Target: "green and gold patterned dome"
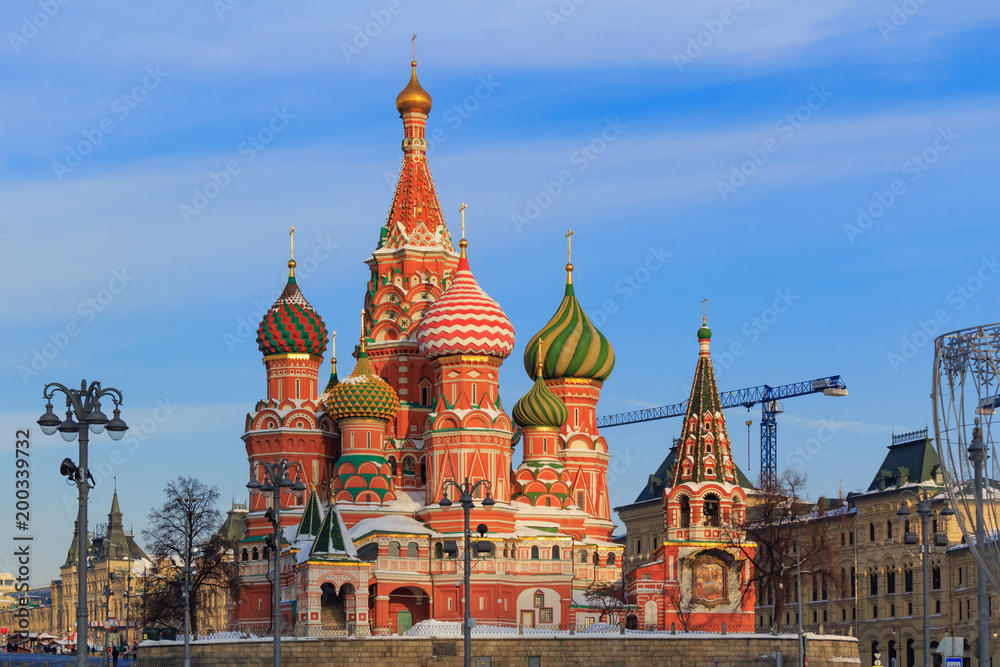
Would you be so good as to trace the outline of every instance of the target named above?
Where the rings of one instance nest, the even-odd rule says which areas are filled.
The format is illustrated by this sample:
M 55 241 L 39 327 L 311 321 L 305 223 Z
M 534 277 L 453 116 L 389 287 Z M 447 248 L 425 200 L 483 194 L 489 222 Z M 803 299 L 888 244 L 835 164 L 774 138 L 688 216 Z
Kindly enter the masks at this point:
M 569 378 L 579 378 L 603 381 L 609 377 L 614 367 L 615 357 L 611 344 L 591 322 L 576 299 L 572 282 L 572 264 L 568 264 L 565 295 L 555 315 L 528 343 L 524 357 L 524 366 L 530 378 L 535 376 L 534 370 L 538 353 L 537 339 L 542 338 L 546 341 L 546 350 L 543 357 L 543 375 L 544 379 Z
M 568 418 L 568 408 L 547 386 L 540 375 L 531 390 L 515 403 L 512 413 L 512 417 L 515 423 L 522 428 L 533 428 L 546 427 L 560 429 Z
M 357 364 L 352 374 L 334 386 L 326 399 L 326 407 L 336 421 L 346 418 L 373 418 L 387 421 L 395 417 L 399 406 L 398 396 L 391 386 L 383 379 L 377 375 L 368 358 L 364 346 L 362 345 Z

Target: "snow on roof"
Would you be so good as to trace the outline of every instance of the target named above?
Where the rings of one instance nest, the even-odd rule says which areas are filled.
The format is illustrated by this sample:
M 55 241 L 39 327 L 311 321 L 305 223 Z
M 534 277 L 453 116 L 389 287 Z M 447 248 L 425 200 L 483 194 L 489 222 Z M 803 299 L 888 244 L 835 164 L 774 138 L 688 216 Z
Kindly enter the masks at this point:
M 345 533 L 353 541 L 373 532 L 382 532 L 412 534 L 429 535 L 435 534 L 433 530 L 427 528 L 424 524 L 409 516 L 392 514 L 363 519 Z

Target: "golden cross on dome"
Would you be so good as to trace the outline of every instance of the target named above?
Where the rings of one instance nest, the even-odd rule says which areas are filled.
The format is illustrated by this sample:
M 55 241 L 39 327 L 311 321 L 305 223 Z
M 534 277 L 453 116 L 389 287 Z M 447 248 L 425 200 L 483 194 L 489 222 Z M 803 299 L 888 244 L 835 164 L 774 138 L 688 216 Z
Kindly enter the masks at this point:
M 331 363 L 335 369 L 336 363 L 335 343 L 336 335 L 336 331 L 331 330 L 330 335 L 331 359 Z
M 542 376 L 543 362 L 543 358 L 542 354 L 543 350 L 543 338 L 539 337 L 537 344 L 538 350 L 536 362 L 536 378 L 540 378 Z
M 411 39 L 412 45 L 412 51 L 413 55 L 412 58 L 415 62 L 415 42 L 417 37 L 417 33 L 413 33 L 413 35 Z
M 707 325 L 707 303 L 708 299 L 704 298 L 701 302 L 703 306 L 703 325 Z
M 361 326 L 360 347 L 362 352 L 366 351 L 365 350 L 365 313 L 363 310 L 361 313 Z
M 290 253 L 290 258 L 294 260 L 294 234 L 295 228 L 293 225 L 290 230 L 290 246 L 291 244 Z
M 461 227 L 462 239 L 466 238 L 465 237 L 465 210 L 467 209 L 467 205 L 463 202 L 460 207 L 459 211 L 461 216 Z
M 572 242 L 571 238 L 574 233 L 570 228 L 565 236 L 567 240 L 568 244 L 568 260 L 571 264 L 572 254 Z

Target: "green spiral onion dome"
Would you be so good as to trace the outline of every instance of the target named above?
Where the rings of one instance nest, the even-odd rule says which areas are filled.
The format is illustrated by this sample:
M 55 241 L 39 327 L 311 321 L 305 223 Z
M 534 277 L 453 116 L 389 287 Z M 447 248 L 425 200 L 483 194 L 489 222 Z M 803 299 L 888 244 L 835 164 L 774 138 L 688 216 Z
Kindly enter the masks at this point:
M 534 369 L 538 352 L 537 339 L 544 338 L 545 348 L 543 358 L 543 375 L 544 379 L 567 378 L 582 378 L 603 381 L 609 377 L 614 367 L 615 357 L 611 344 L 591 322 L 576 299 L 572 282 L 571 268 L 568 272 L 565 295 L 555 315 L 527 344 L 524 356 L 524 366 L 530 377 L 535 377 Z
M 399 406 L 399 398 L 391 386 L 383 379 L 377 375 L 368 358 L 364 346 L 362 346 L 357 365 L 351 375 L 337 383 L 326 399 L 327 409 L 335 420 L 347 418 L 373 418 L 387 421 L 395 417 Z
M 546 385 L 540 374 L 531 390 L 515 403 L 512 413 L 512 417 L 515 423 L 522 428 L 535 428 L 542 427 L 561 428 L 568 419 L 568 408 Z
M 261 353 L 265 356 L 296 353 L 305 353 L 321 357 L 326 348 L 327 340 L 327 331 L 321 318 L 317 312 L 308 302 L 297 285 L 294 275 L 294 261 L 289 261 L 290 274 L 283 292 L 264 316 L 258 328 L 257 342 Z

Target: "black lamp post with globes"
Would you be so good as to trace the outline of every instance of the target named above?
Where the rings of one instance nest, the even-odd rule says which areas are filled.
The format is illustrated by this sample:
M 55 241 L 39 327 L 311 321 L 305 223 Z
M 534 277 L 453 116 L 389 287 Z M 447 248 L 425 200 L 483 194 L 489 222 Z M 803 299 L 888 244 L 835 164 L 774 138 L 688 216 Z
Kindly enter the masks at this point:
M 120 406 L 123 401 L 121 392 L 113 387 L 104 388 L 96 381 L 89 384 L 83 379 L 79 389 L 71 389 L 59 383 L 48 383 L 43 390 L 43 398 L 47 400 L 46 411 L 37 421 L 44 435 L 53 435 L 57 430 L 67 443 L 79 438 L 79 466 L 67 457 L 61 464 L 60 473 L 66 477 L 69 484 L 77 484 L 79 499 L 77 541 L 78 599 L 76 617 L 77 638 L 76 655 L 76 667 L 87 667 L 88 612 L 87 607 L 87 501 L 93 478 L 88 469 L 87 453 L 90 433 L 99 434 L 106 430 L 109 436 L 116 441 L 124 437 L 128 427 L 120 416 Z M 66 396 L 66 419 L 60 419 L 53 411 L 52 399 L 58 391 Z M 108 397 L 114 404 L 113 416 L 110 420 L 101 410 L 101 401 Z

